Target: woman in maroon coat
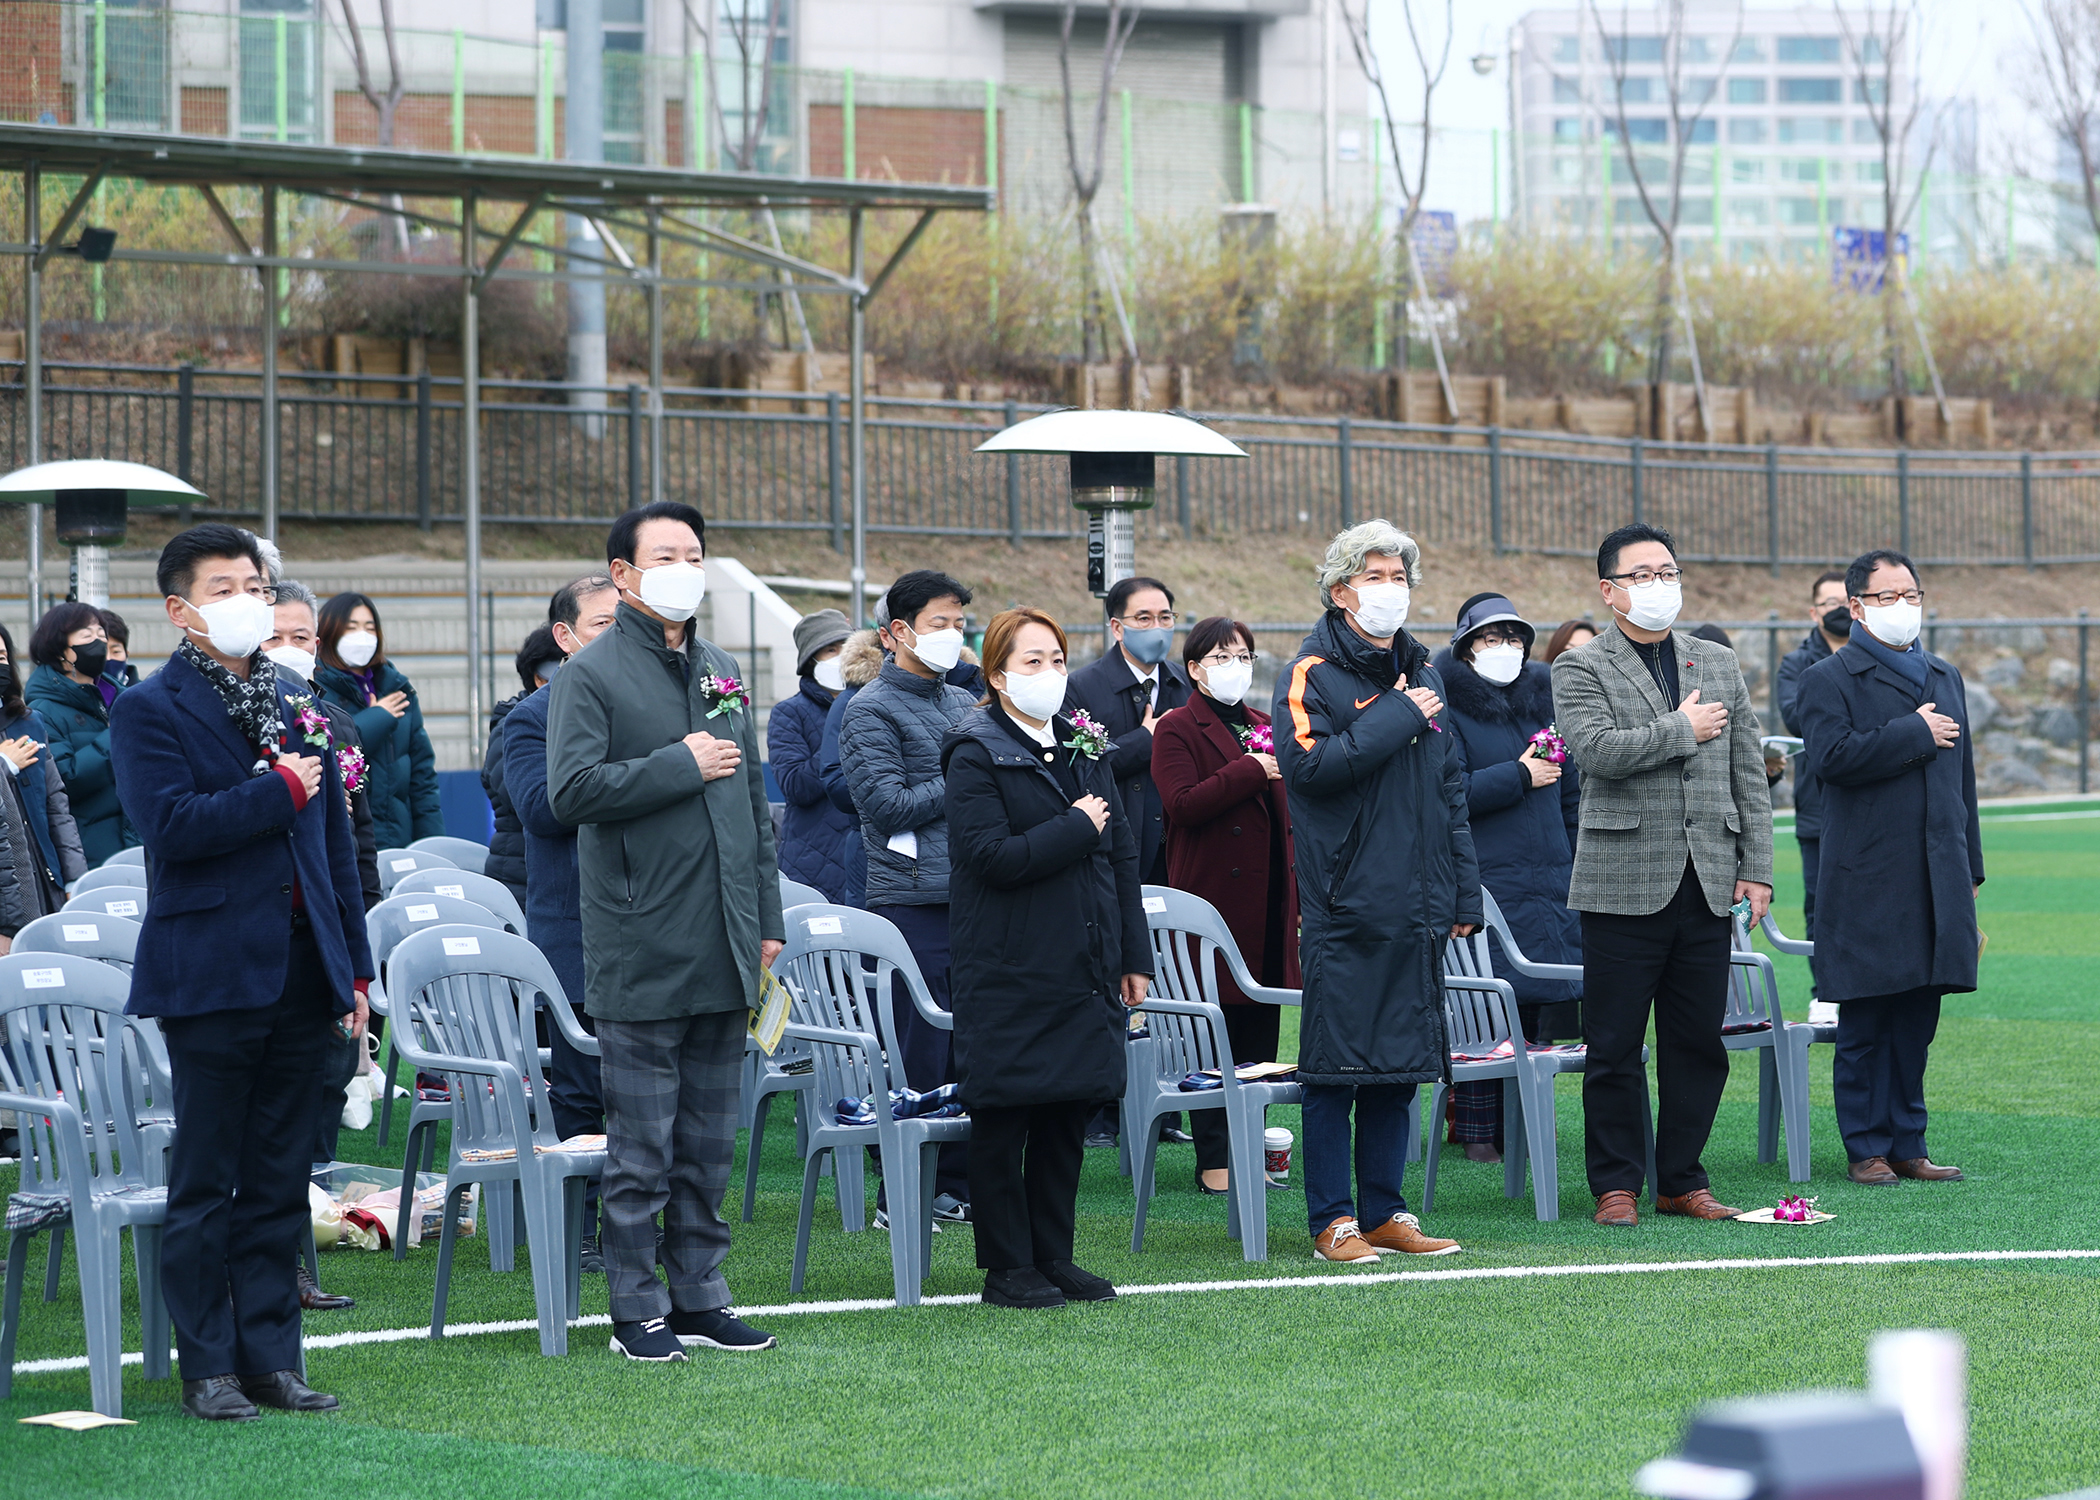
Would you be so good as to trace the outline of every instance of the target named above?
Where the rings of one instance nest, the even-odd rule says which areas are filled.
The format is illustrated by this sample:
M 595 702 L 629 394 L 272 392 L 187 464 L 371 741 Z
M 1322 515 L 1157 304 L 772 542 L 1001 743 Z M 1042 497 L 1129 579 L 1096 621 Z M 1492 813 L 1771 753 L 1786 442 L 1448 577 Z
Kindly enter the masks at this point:
M 1152 775 L 1163 803 L 1168 884 L 1206 899 L 1220 911 L 1256 982 L 1294 989 L 1301 984 L 1297 942 L 1299 914 L 1286 798 L 1274 754 L 1267 749 L 1270 716 L 1246 704 L 1256 649 L 1248 626 L 1219 615 L 1199 621 L 1185 637 L 1184 662 L 1196 692 L 1188 704 L 1161 717 L 1154 729 Z M 1247 999 L 1220 966 L 1218 987 L 1235 1064 L 1275 1060 L 1278 1045 L 1280 1008 Z M 1227 1191 L 1229 1154 L 1223 1110 L 1193 1111 L 1199 1187 L 1213 1194 Z

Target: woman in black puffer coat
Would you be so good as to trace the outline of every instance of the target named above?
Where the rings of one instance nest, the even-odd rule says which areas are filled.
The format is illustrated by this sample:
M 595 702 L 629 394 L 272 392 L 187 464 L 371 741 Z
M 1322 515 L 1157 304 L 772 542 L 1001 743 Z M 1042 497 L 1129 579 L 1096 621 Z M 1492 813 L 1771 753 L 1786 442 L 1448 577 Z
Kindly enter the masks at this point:
M 1462 757 L 1469 815 L 1482 889 L 1492 894 L 1527 960 L 1581 964 L 1580 921 L 1566 905 L 1578 817 L 1580 777 L 1572 763 L 1556 764 L 1531 754 L 1532 737 L 1553 725 L 1551 669 L 1529 658 L 1536 634 L 1506 597 L 1476 593 L 1460 610 L 1451 647 L 1437 654 L 1434 664 L 1444 680 L 1449 722 Z M 1512 984 L 1527 1037 L 1534 1042 L 1580 1037 L 1579 984 L 1520 976 L 1491 937 L 1495 973 Z M 1502 1085 L 1493 1081 L 1455 1087 L 1452 1136 L 1473 1160 L 1499 1161 Z
M 481 782 L 492 807 L 493 829 L 483 873 L 504 883 L 524 908 L 526 885 L 526 851 L 523 824 L 505 786 L 502 723 L 510 711 L 553 676 L 564 656 L 554 638 L 551 626 L 543 625 L 533 630 L 518 650 L 514 662 L 521 684 L 521 692 L 495 705 L 491 712 Z

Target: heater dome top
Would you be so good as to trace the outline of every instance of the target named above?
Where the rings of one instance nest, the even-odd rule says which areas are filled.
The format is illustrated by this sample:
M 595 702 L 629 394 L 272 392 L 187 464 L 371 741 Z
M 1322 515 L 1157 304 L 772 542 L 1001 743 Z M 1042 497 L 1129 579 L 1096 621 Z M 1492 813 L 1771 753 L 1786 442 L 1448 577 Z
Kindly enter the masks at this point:
M 59 460 L 23 468 L 0 478 L 0 503 L 53 504 L 61 493 L 75 491 L 121 491 L 130 507 L 175 507 L 186 501 L 207 498 L 203 493 L 177 477 L 150 466 L 125 461 L 102 459 Z
M 1010 426 L 977 447 L 979 453 L 1137 453 L 1166 456 L 1246 457 L 1244 451 L 1230 440 L 1191 418 L 1164 412 L 1066 409 L 1043 414 Z

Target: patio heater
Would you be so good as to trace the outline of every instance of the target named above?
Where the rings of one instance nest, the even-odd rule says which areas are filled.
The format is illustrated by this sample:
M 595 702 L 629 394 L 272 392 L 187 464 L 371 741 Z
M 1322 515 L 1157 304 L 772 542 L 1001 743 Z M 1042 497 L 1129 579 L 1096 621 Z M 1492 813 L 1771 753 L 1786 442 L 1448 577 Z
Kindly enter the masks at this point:
M 1088 587 L 1095 596 L 1104 597 L 1117 582 L 1135 574 L 1135 514 L 1154 505 L 1156 458 L 1161 457 L 1246 457 L 1244 451 L 1228 439 L 1187 416 L 1170 412 L 1064 409 L 1033 417 L 1005 429 L 975 449 L 980 453 L 1065 454 L 1069 460 L 1072 502 L 1088 515 Z
M 124 541 L 130 508 L 174 508 L 206 498 L 202 492 L 174 476 L 146 465 L 114 460 L 82 459 L 57 461 L 26 467 L 0 479 L 0 503 L 55 506 L 57 538 L 71 549 L 72 586 L 69 597 L 101 608 L 109 603 L 108 550 Z

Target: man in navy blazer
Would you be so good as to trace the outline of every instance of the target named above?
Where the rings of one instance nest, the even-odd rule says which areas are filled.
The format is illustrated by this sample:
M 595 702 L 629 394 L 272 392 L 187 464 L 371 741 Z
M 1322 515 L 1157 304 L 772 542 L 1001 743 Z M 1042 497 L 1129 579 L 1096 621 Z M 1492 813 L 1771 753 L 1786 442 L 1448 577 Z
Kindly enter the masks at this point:
M 372 973 L 354 839 L 337 761 L 298 724 L 298 687 L 258 651 L 275 626 L 255 538 L 236 528 L 211 523 L 177 534 L 160 554 L 158 584 L 183 643 L 163 669 L 121 696 L 112 717 L 111 753 L 120 801 L 145 845 L 150 896 L 132 976 L 130 1013 L 160 1018 L 173 1068 L 175 1127 L 161 1268 L 183 1376 L 183 1408 L 202 1419 L 254 1420 L 258 1404 L 299 1411 L 334 1409 L 337 1398 L 310 1390 L 299 1377 L 300 1313 L 294 1266 L 305 1222 L 312 1116 L 332 1027 L 358 1036 L 368 1015 L 363 991 Z

